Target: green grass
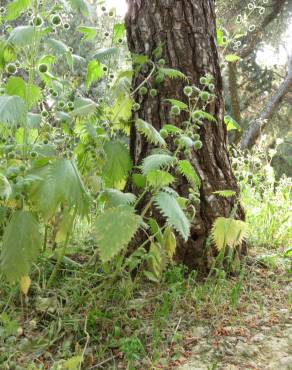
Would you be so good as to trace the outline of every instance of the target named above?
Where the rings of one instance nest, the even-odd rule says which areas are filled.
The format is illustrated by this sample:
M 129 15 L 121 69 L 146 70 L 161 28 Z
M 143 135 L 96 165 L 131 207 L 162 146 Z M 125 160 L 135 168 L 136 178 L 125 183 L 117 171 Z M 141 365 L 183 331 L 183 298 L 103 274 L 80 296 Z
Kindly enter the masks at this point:
M 269 160 L 259 159 L 259 153 L 257 157 L 254 153 L 246 158 L 242 157 L 233 159 L 241 190 L 241 200 L 246 212 L 246 220 L 249 226 L 249 241 L 250 245 L 270 249 L 286 248 L 292 245 L 292 227 L 291 216 L 292 204 L 291 200 L 292 180 L 288 177 L 276 178 L 273 169 L 270 165 L 271 157 Z
M 240 276 L 227 278 L 222 270 L 204 280 L 199 280 L 195 273 L 187 274 L 184 266 L 172 265 L 164 274 L 160 285 L 147 282 L 142 274 L 131 276 L 124 272 L 113 281 L 107 270 L 106 274 L 100 265 L 84 268 L 73 265 L 63 266 L 52 290 L 46 289 L 47 278 L 52 270 L 52 265 L 44 259 L 38 269 L 33 270 L 33 282 L 28 298 L 22 300 L 17 287 L 12 288 L 5 284 L 1 284 L 0 321 L 0 334 L 2 342 L 0 357 L 1 369 L 66 369 L 66 361 L 79 362 L 83 358 L 83 369 L 88 369 L 99 364 L 107 369 L 116 369 L 123 364 L 123 368 L 133 369 L 162 367 L 168 369 L 189 351 L 185 339 L 191 328 L 195 326 L 210 325 L 214 328 L 226 319 L 240 321 L 242 312 L 248 309 L 248 305 L 258 306 L 259 312 L 265 304 L 261 285 L 263 281 L 254 263 L 244 265 Z M 278 277 L 266 285 L 277 295 L 280 291 Z M 71 248 L 71 259 L 80 260 L 80 247 Z M 82 249 L 82 259 L 89 258 L 90 249 Z M 286 278 L 281 275 L 279 279 Z

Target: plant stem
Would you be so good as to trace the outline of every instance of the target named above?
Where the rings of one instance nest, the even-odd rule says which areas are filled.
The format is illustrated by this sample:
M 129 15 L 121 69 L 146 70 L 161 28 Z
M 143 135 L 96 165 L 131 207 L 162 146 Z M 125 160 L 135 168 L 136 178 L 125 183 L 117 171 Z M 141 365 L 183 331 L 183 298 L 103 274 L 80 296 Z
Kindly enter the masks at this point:
M 47 284 L 47 288 L 50 288 L 54 282 L 58 271 L 65 255 L 68 244 L 72 233 L 74 222 L 77 212 L 76 208 L 75 207 L 74 213 L 72 217 L 71 226 L 68 231 L 66 237 L 64 244 L 61 250 L 54 268 L 50 276 Z
M 43 248 L 43 253 L 46 251 L 47 245 L 48 227 L 48 225 L 45 225 L 44 235 Z

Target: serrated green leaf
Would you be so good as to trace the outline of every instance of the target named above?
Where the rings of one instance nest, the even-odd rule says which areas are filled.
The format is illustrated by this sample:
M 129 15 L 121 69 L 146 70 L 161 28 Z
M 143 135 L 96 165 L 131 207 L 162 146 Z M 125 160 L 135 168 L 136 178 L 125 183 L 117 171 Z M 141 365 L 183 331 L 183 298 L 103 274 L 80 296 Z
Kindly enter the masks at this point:
M 73 9 L 77 11 L 77 12 L 82 14 L 85 16 L 90 15 L 91 11 L 91 10 L 90 6 L 88 2 L 84 0 L 68 0 L 68 1 Z
M 247 238 L 248 234 L 248 227 L 246 223 L 240 220 L 236 220 L 231 218 L 218 217 L 215 221 L 212 228 L 212 238 L 215 243 L 218 250 L 224 249 L 227 246 L 234 247 L 240 244 L 243 240 Z
M 201 120 L 202 119 L 206 119 L 211 122 L 216 122 L 216 121 L 215 117 L 210 114 L 209 113 L 202 110 L 196 110 L 191 114 L 196 114 L 200 115 Z
M 164 232 L 163 237 L 163 246 L 165 249 L 169 258 L 172 259 L 175 253 L 176 249 L 176 239 L 174 234 L 171 229 L 172 228 L 167 227 Z
M 241 131 L 241 127 L 231 116 L 227 115 L 224 118 L 224 123 L 225 123 L 227 127 L 227 131 L 236 130 Z
M 180 160 L 177 166 L 179 173 L 183 175 L 193 187 L 198 188 L 200 188 L 201 184 L 201 181 L 195 170 L 190 162 L 186 160 Z
M 108 187 L 116 187 L 121 181 L 126 179 L 131 168 L 132 168 L 132 164 L 128 148 L 119 141 L 110 141 L 105 144 L 104 149 L 106 155 L 106 159 L 103 168 L 102 174 Z
M 143 134 L 146 138 L 148 142 L 164 147 L 166 146 L 166 143 L 159 133 L 152 125 L 145 121 L 141 119 L 137 119 L 136 123 L 136 127 L 139 133 Z
M 147 157 L 143 160 L 142 169 L 143 174 L 146 175 L 151 171 L 160 169 L 173 164 L 176 158 L 172 156 L 167 154 L 154 154 Z
M 217 39 L 217 44 L 218 46 L 222 46 L 226 44 L 226 42 L 224 40 L 224 33 L 222 29 L 217 29 L 217 35 L 216 33 Z
M 233 54 L 229 54 L 224 57 L 225 61 L 233 63 L 231 62 L 235 62 L 241 59 L 238 55 Z
M 152 170 L 147 173 L 147 179 L 148 185 L 153 187 L 156 188 L 161 188 L 163 187 L 168 186 L 175 181 L 175 178 L 169 173 L 165 171 L 159 170 Z
M 99 61 L 93 60 L 89 62 L 87 68 L 87 72 L 86 87 L 88 90 L 93 82 L 98 80 L 103 77 L 104 73 L 103 70 L 102 65 Z
M 219 190 L 221 191 L 216 191 L 213 193 L 222 197 L 228 198 L 233 196 L 236 195 L 236 192 L 232 190 Z
M 4 70 L 6 63 L 12 62 L 16 60 L 16 55 L 15 48 L 12 44 L 8 44 L 3 40 L 0 39 L 0 70 Z
M 26 103 L 28 107 L 28 109 L 31 109 L 38 101 L 41 97 L 41 90 L 37 85 L 33 84 L 26 83 L 22 78 L 18 77 L 10 77 L 6 85 L 6 92 L 8 95 L 12 95 L 21 97 Z
M 49 38 L 46 40 L 46 44 L 52 49 L 59 54 L 65 54 L 69 52 L 69 48 L 66 44 L 59 40 L 53 38 Z
M 30 129 L 39 128 L 42 121 L 42 116 L 40 114 L 32 113 L 28 113 L 27 116 L 27 120 L 28 126 Z
M 146 186 L 146 176 L 145 176 L 141 174 L 136 173 L 132 175 L 132 181 L 133 183 L 136 187 L 142 189 L 140 188 L 145 188 Z
M 13 28 L 9 36 L 8 41 L 9 42 L 17 46 L 22 47 L 28 47 L 32 45 L 36 40 L 38 38 L 42 35 L 42 33 L 32 26 L 20 26 Z
M 89 116 L 93 115 L 96 111 L 97 105 L 94 101 L 88 98 L 79 98 L 74 101 L 74 110 L 69 114 L 73 117 L 78 117 Z
M 97 51 L 93 56 L 93 58 L 101 62 L 103 62 L 107 61 L 113 57 L 117 56 L 119 52 L 119 48 L 115 47 L 111 47 L 109 48 L 104 48 Z
M 8 225 L 5 230 L 3 237 L 3 243 L 1 255 L 1 269 L 9 281 L 19 281 L 22 276 L 29 275 L 31 265 L 36 259 L 40 250 L 42 239 L 39 230 L 39 225 L 32 213 L 24 211 L 15 211 L 12 216 Z
M 0 122 L 8 126 L 17 126 L 17 125 L 25 123 L 27 119 L 27 109 L 23 100 L 18 96 L 10 96 L 2 95 L 4 96 L 0 96 Z
M 12 189 L 10 184 L 8 180 L 4 174 L 0 173 L 0 196 L 1 198 L 8 199 L 12 192 Z
M 117 23 L 114 25 L 113 34 L 113 42 L 117 42 L 118 40 L 123 38 L 126 28 L 124 23 Z
M 161 248 L 158 244 L 152 242 L 150 246 L 149 252 L 147 258 L 148 267 L 151 271 L 144 271 L 144 275 L 150 280 L 155 282 L 159 282 L 161 278 L 163 270 L 166 264 L 165 257 Z
M 178 78 L 187 81 L 188 79 L 186 75 L 180 71 L 175 69 L 167 68 L 160 68 L 159 71 L 161 73 L 165 76 L 173 79 Z
M 148 62 L 149 61 L 149 57 L 147 55 L 137 54 L 133 53 L 132 55 L 131 53 L 133 64 L 135 64 L 142 65 Z
M 169 133 L 181 133 L 182 131 L 181 129 L 175 126 L 170 124 L 165 124 L 167 125 L 164 125 L 162 129 L 164 129 Z
M 80 26 L 76 29 L 85 36 L 83 38 L 83 39 L 88 41 L 96 37 L 97 33 L 97 29 L 96 27 Z
M 13 20 L 17 19 L 22 13 L 24 11 L 29 8 L 30 4 L 31 4 L 32 0 L 15 0 L 7 5 L 7 14 L 5 18 L 10 21 Z
M 131 118 L 132 112 L 132 102 L 131 98 L 125 96 L 125 95 L 122 95 L 118 96 L 113 105 L 111 112 L 111 116 L 113 121 L 116 122 L 121 121 L 119 120 L 127 121 Z
M 134 209 L 128 206 L 122 206 L 120 207 L 108 209 L 97 218 L 96 223 L 97 249 L 98 248 L 100 257 L 103 263 L 109 261 L 126 247 L 138 229 L 139 227 L 139 217 L 134 213 Z
M 0 224 L 2 228 L 4 226 L 6 221 L 7 221 L 10 211 L 11 210 L 7 207 L 0 206 Z
M 288 258 L 292 258 L 292 248 L 287 249 L 284 253 L 283 256 L 283 257 Z
M 65 205 L 70 209 L 74 207 L 80 215 L 84 216 L 87 214 L 89 205 L 89 199 L 84 186 L 74 162 L 70 160 L 58 159 L 34 171 L 33 174 L 40 177 L 41 180 L 33 184 L 30 189 L 30 196 L 37 210 L 47 219 L 53 216 L 58 208 L 61 204 Z
M 180 101 L 175 99 L 166 99 L 165 101 L 169 102 L 169 104 L 170 102 L 172 106 L 176 106 L 183 110 L 188 110 L 188 105 L 183 102 Z
M 168 224 L 174 228 L 183 238 L 186 242 L 188 240 L 190 233 L 190 223 L 185 214 L 180 207 L 175 197 L 165 192 L 161 191 L 158 195 L 155 196 L 154 201 L 155 204 L 159 209 L 163 215 L 166 219 Z
M 130 205 L 134 203 L 136 199 L 135 195 L 131 193 L 124 193 L 119 190 L 115 189 L 105 189 L 101 194 L 101 199 L 105 201 L 108 208 L 121 206 L 122 205 Z

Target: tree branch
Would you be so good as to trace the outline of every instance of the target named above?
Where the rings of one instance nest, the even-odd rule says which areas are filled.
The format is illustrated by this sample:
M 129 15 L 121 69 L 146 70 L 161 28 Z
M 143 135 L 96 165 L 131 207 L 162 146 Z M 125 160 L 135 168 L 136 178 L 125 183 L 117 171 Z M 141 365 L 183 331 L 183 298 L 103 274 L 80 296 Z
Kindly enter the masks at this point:
M 288 63 L 288 72 L 286 77 L 278 89 L 270 98 L 259 117 L 259 118 L 252 122 L 243 137 L 239 146 L 243 149 L 250 149 L 256 142 L 260 135 L 262 131 L 267 125 L 275 112 L 285 97 L 292 89 L 292 55 L 291 53 Z
M 265 30 L 268 25 L 276 18 L 279 13 L 283 8 L 286 0 L 274 0 L 272 7 L 273 7 L 272 11 L 265 17 L 261 25 L 253 32 L 249 34 L 246 38 L 242 40 L 242 44 L 245 45 L 238 53 L 238 57 L 239 56 L 243 59 L 250 55 L 254 50 L 256 46 L 261 40 Z

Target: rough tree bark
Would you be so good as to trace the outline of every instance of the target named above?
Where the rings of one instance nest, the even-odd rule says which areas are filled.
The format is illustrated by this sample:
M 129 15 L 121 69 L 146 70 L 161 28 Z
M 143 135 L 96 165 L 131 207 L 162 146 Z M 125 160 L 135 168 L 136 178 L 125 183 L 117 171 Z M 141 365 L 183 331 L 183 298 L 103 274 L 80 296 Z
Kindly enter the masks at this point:
M 200 131 L 203 148 L 197 152 L 193 151 L 189 159 L 201 178 L 200 203 L 191 232 L 191 236 L 187 242 L 179 241 L 177 249 L 177 260 L 193 268 L 208 269 L 208 256 L 206 252 L 205 244 L 214 220 L 220 216 L 228 217 L 234 205 L 234 199 L 215 196 L 214 191 L 226 189 L 232 189 L 238 192 L 237 184 L 232 171 L 226 144 L 226 129 L 223 122 L 224 116 L 223 87 L 216 44 L 215 7 L 215 0 L 128 0 L 129 9 L 126 18 L 127 35 L 129 48 L 132 53 L 147 55 L 152 59 L 152 53 L 159 45 L 163 45 L 163 57 L 166 61 L 166 67 L 177 69 L 184 73 L 190 80 L 190 85 L 200 86 L 200 77 L 210 72 L 214 77 L 216 99 L 209 104 L 207 110 L 216 118 L 217 124 L 206 121 Z M 139 117 L 153 125 L 159 131 L 165 123 L 172 123 L 180 126 L 186 118 L 183 114 L 174 120 L 170 114 L 169 104 L 165 103 L 165 99 L 170 98 L 186 101 L 183 91 L 185 82 L 175 79 L 167 79 L 158 88 L 158 96 L 154 99 L 147 95 L 142 98 L 136 97 L 142 107 L 134 119 Z M 144 138 L 140 136 L 133 125 L 131 129 L 130 149 L 134 165 L 139 165 L 143 159 L 152 149 Z M 188 196 L 189 184 L 181 177 L 175 187 L 181 196 Z M 133 89 L 137 88 L 149 71 L 144 71 L 133 78 Z M 236 218 L 244 219 L 244 212 L 239 205 Z
M 292 86 L 292 54 L 288 62 L 288 72 L 286 77 L 276 92 L 271 96 L 260 115 L 256 120 L 252 122 L 242 138 L 240 145 L 241 149 L 250 149 L 255 144 L 261 133 L 267 125 L 275 112 L 288 93 L 291 92 Z
M 241 120 L 241 112 L 239 95 L 237 79 L 237 63 L 235 62 L 229 62 L 228 65 L 228 86 L 231 103 L 232 113 L 233 117 L 240 126 Z M 234 144 L 238 144 L 240 140 L 241 136 L 241 132 L 236 130 L 236 134 L 234 140 Z

